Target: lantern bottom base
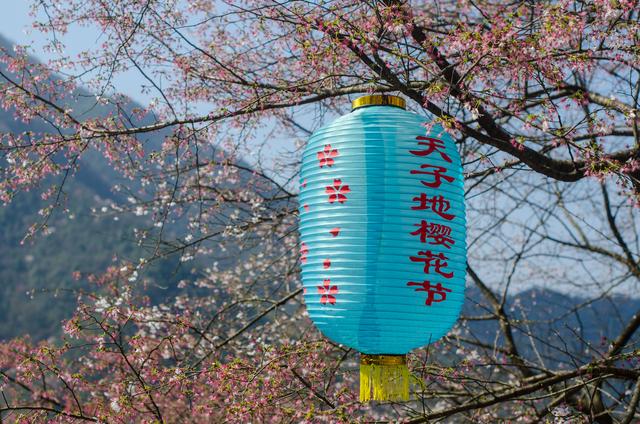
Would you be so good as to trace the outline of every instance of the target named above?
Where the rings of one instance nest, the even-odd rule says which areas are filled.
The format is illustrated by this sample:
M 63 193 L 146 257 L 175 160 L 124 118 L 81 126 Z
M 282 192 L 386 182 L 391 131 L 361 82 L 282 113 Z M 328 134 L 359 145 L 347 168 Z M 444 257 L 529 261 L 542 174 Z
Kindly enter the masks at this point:
M 382 401 L 409 401 L 409 386 L 410 376 L 406 361 L 406 355 L 373 355 L 361 354 L 360 373 L 360 402 L 366 402 L 371 400 Z

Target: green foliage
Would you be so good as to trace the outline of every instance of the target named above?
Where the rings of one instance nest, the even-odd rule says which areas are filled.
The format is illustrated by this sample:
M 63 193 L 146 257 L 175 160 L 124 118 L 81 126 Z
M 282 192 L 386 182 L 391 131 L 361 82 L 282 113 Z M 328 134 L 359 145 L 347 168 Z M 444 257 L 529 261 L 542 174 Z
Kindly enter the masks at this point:
M 22 193 L 8 206 L 0 208 L 0 322 L 0 340 L 26 334 L 35 339 L 42 339 L 59 334 L 61 321 L 71 315 L 76 303 L 77 291 L 87 284 L 85 279 L 73 279 L 73 273 L 77 271 L 84 275 L 99 272 L 120 259 L 135 261 L 146 253 L 133 242 L 133 228 L 148 225 L 141 219 L 129 216 L 119 216 L 91 213 L 92 206 L 98 209 L 108 201 L 97 194 L 101 186 L 100 182 L 86 177 L 86 172 L 81 180 L 72 180 L 65 188 L 73 202 L 69 204 L 70 214 L 66 215 L 60 211 L 55 212 L 48 223 L 48 234 L 20 243 L 30 224 L 43 221 L 38 211 L 45 203 L 36 192 Z M 176 282 L 187 276 L 188 270 L 179 269 L 177 258 L 171 258 L 153 265 L 145 275 L 159 277 L 160 281 L 166 282 L 167 287 L 147 287 L 152 301 L 159 301 L 173 294 Z

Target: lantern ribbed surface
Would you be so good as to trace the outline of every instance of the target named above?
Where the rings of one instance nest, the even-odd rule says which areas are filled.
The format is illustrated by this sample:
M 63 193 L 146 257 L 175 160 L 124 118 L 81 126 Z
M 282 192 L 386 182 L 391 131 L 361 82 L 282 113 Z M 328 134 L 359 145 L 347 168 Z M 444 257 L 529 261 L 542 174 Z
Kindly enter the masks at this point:
M 399 107 L 387 106 L 368 106 L 359 108 L 317 131 L 311 137 L 303 155 L 301 174 L 300 222 L 302 276 L 308 313 L 316 325 L 328 338 L 367 354 L 404 354 L 415 348 L 434 342 L 447 333 L 457 320 L 464 298 L 466 260 L 463 176 L 459 155 L 453 139 L 438 125 L 425 127 L 426 119 Z

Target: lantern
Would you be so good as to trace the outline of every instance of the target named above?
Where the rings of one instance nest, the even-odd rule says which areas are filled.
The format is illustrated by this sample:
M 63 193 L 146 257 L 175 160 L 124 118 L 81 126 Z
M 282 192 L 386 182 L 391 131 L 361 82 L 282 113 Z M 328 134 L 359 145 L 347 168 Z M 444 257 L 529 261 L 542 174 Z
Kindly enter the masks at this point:
M 355 99 L 351 112 L 312 134 L 304 153 L 301 172 L 300 208 L 301 262 L 306 305 L 310 317 L 327 338 L 361 352 L 360 377 L 360 400 L 409 400 L 409 374 L 406 364 L 406 355 L 410 350 L 435 342 L 447 333 L 457 320 L 464 298 L 466 259 L 463 177 L 460 158 L 453 140 L 439 124 L 428 125 L 425 118 L 405 110 L 404 98 L 385 95 L 373 95 Z

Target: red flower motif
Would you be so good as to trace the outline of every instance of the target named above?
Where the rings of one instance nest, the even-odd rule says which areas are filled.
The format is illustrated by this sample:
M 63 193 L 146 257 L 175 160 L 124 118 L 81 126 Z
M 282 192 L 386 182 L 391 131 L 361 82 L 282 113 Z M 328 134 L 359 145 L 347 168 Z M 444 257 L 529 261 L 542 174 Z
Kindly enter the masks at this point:
M 340 231 L 340 227 L 336 227 L 332 229 L 331 228 L 330 233 L 334 236 L 332 237 L 337 237 L 339 235 Z
M 350 189 L 348 185 L 343 185 L 341 179 L 334 179 L 333 186 L 326 186 L 326 192 L 329 196 L 328 203 L 333 203 L 337 201 L 342 204 L 347 200 L 346 194 L 350 193 Z
M 317 157 L 319 161 L 320 169 L 324 166 L 331 167 L 334 163 L 334 158 L 338 156 L 338 149 L 332 149 L 331 144 L 324 145 L 324 150 L 317 153 Z
M 309 251 L 307 245 L 303 242 L 302 244 L 301 242 L 300 253 L 300 260 L 302 264 L 305 264 L 307 261 L 307 256 Z
M 307 212 L 309 211 L 309 206 L 308 204 L 304 204 L 303 207 L 306 213 Z
M 329 279 L 325 279 L 322 286 L 317 286 L 318 290 L 318 293 L 322 295 L 320 300 L 321 304 L 325 305 L 329 304 L 333 305 L 336 303 L 336 299 L 334 295 L 338 293 L 338 288 L 336 285 L 330 286 L 331 280 Z
M 329 260 L 328 258 L 324 260 L 323 265 L 324 269 L 326 269 L 330 268 L 331 264 L 330 258 Z

